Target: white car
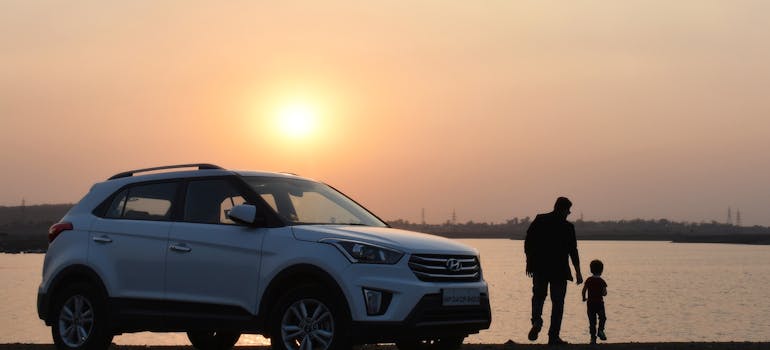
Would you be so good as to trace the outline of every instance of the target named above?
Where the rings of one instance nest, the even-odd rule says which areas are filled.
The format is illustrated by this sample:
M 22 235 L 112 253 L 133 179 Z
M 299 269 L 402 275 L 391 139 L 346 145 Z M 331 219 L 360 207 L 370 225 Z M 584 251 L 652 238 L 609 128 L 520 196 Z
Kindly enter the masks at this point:
M 187 332 L 192 345 L 201 350 L 230 349 L 244 332 L 270 337 L 273 349 L 310 350 L 343 349 L 355 344 L 393 342 L 401 349 L 425 348 L 456 349 L 467 335 L 489 328 L 491 317 L 487 284 L 483 278 L 477 250 L 452 240 L 431 235 L 394 229 L 349 198 L 325 184 L 290 174 L 226 170 L 210 164 L 190 164 L 137 170 L 121 173 L 93 186 L 87 195 L 49 230 L 49 240 L 38 297 L 38 316 L 52 327 L 52 337 L 58 349 L 106 349 L 115 334 L 140 331 Z M 198 168 L 165 172 L 157 171 L 177 168 Z

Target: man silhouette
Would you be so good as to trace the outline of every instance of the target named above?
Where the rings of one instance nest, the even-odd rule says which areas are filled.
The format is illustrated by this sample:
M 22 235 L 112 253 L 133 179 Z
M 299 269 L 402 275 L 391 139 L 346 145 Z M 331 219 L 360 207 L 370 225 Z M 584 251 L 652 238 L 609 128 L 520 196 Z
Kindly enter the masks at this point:
M 530 341 L 536 340 L 543 324 L 542 315 L 543 306 L 550 286 L 552 306 L 548 345 L 568 344 L 559 337 L 567 285 L 567 280 L 573 280 L 569 264 L 570 258 L 575 269 L 577 285 L 581 284 L 583 280 L 580 268 L 574 225 L 566 220 L 572 205 L 570 200 L 564 197 L 559 197 L 556 201 L 552 213 L 538 214 L 528 228 L 525 241 L 526 269 L 527 275 L 533 279 L 532 313 L 531 317 L 532 327 L 528 335 Z

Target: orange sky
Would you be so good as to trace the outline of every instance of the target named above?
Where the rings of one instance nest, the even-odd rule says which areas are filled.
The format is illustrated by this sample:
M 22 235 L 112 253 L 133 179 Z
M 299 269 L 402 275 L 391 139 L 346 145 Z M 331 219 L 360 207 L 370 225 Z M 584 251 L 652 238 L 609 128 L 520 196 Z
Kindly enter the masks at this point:
M 95 183 L 127 169 L 191 162 L 209 162 L 236 169 L 288 171 L 328 182 L 384 218 L 418 221 L 423 207 L 428 222 L 445 222 L 456 209 L 458 221 L 499 222 L 548 210 L 559 194 L 573 198 L 575 218 L 582 212 L 587 220 L 654 218 L 693 221 L 725 221 L 728 206 L 740 210 L 744 224 L 770 225 L 770 35 L 770 2 L 764 1 L 361 1 L 255 2 L 130 1 L 122 4 L 100 1 L 4 1 L 0 10 L 0 205 L 75 202 Z M 312 107 L 317 127 L 304 138 L 292 138 L 277 127 L 277 111 L 294 102 Z

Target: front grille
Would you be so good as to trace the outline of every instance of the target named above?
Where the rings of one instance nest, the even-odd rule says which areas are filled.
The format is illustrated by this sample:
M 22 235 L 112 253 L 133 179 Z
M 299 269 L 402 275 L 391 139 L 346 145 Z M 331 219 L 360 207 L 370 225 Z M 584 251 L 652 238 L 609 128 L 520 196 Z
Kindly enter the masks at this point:
M 420 255 L 411 255 L 409 262 L 409 266 L 418 279 L 423 281 L 440 282 L 468 282 L 479 281 L 481 277 L 481 268 L 477 257 L 470 255 L 447 255 L 424 254 Z

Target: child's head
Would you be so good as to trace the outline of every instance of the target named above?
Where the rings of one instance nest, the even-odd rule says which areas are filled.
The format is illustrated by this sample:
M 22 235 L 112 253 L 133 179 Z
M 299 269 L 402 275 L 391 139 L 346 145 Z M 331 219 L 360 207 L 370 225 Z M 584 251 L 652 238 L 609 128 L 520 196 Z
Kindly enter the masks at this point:
M 597 275 L 601 275 L 603 271 L 603 262 L 597 259 L 590 262 L 590 270 L 592 274 Z

